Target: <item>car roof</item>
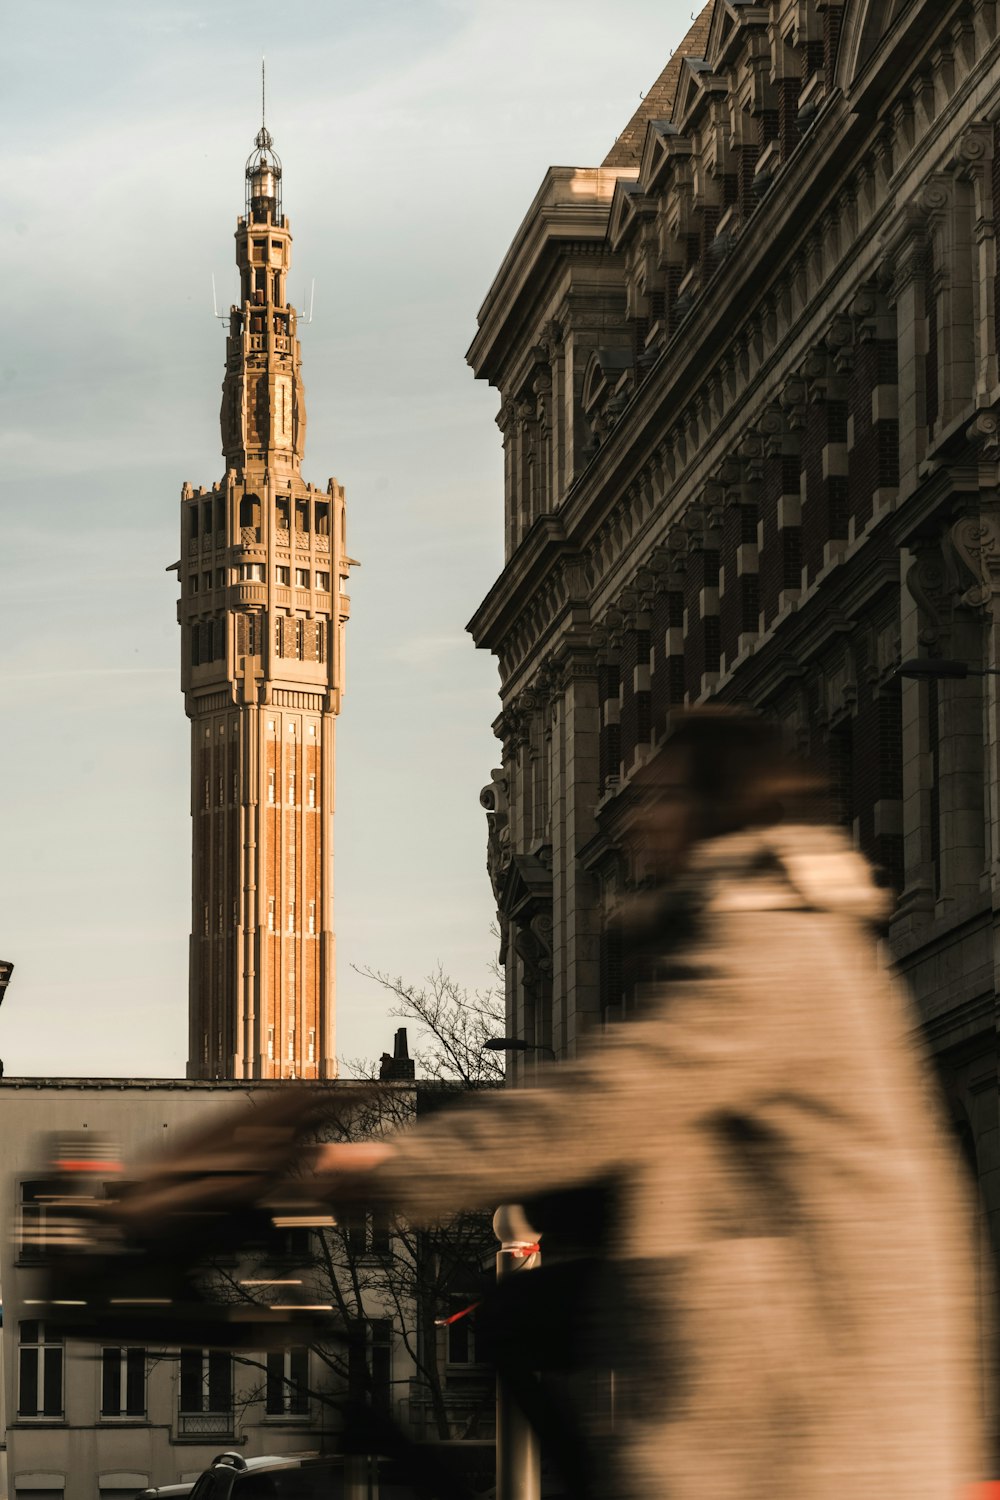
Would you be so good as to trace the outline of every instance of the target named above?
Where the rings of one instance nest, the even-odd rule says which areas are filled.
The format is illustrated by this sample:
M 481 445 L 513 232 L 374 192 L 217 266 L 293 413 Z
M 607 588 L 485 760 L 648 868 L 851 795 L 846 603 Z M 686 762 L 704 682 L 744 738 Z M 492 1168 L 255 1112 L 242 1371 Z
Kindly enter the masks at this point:
M 323 1460 L 316 1450 L 308 1450 L 300 1453 L 279 1455 L 263 1455 L 245 1459 L 240 1466 L 232 1465 L 225 1462 L 226 1455 L 221 1455 L 213 1461 L 209 1471 L 216 1469 L 229 1469 L 238 1474 L 262 1470 L 286 1468 L 324 1462 L 328 1464 L 336 1461 L 330 1458 Z

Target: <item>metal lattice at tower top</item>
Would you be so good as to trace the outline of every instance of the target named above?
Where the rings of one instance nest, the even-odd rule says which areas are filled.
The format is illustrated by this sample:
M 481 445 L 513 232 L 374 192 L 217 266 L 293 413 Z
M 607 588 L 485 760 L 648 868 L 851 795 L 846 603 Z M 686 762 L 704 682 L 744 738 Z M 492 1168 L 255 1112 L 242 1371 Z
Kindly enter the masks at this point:
M 297 312 L 286 295 L 293 237 L 281 207 L 282 166 L 263 121 L 246 166 L 246 213 L 237 220 L 235 235 L 241 294 L 229 311 L 221 416 L 225 476 L 208 490 L 183 486 L 179 618 L 183 636 L 182 685 L 192 729 L 192 791 L 193 849 L 189 1076 L 196 1078 L 327 1078 L 335 1075 L 333 885 L 334 727 L 343 688 L 343 640 L 348 611 L 344 490 L 333 478 L 322 490 L 302 479 L 306 419 Z
M 255 148 L 248 159 L 246 167 L 246 216 L 256 222 L 267 222 L 269 218 L 276 222 L 282 222 L 282 168 L 280 159 L 274 150 L 272 138 L 263 123 L 255 138 Z

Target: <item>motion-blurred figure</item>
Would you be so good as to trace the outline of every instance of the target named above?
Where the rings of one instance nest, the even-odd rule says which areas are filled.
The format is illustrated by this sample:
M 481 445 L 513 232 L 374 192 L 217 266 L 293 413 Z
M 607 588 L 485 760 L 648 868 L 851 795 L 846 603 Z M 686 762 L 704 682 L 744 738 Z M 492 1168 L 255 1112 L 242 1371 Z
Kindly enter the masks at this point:
M 557 1338 L 573 1336 L 572 1360 L 615 1370 L 615 1430 L 610 1469 L 595 1464 L 572 1491 L 602 1500 L 955 1500 L 984 1474 L 979 1308 L 972 1195 L 958 1162 L 906 994 L 878 963 L 874 929 L 887 912 L 887 897 L 842 833 L 815 820 L 819 779 L 784 754 L 777 732 L 754 716 L 705 711 L 682 718 L 660 757 L 643 824 L 657 874 L 628 915 L 627 939 L 646 976 L 633 1018 L 594 1038 L 588 1055 L 554 1070 L 551 1084 L 468 1101 L 468 1107 L 432 1116 L 391 1141 L 320 1147 L 312 1190 L 330 1198 L 382 1198 L 413 1220 L 612 1183 L 616 1208 L 599 1270 L 550 1282 L 544 1268 L 523 1278 Z M 135 1228 L 229 1192 L 234 1206 L 258 1193 L 253 1150 L 235 1150 L 230 1170 L 225 1144 L 133 1188 L 122 1207 Z M 542 1285 L 563 1287 L 561 1307 L 542 1297 Z M 525 1364 L 539 1356 L 525 1340 Z
M 389 1143 L 327 1148 L 322 1161 L 332 1195 L 354 1182 L 418 1219 L 613 1179 L 619 1212 L 610 1252 L 620 1293 L 578 1314 L 604 1328 L 603 1353 L 618 1369 L 614 1478 L 601 1481 L 607 1500 L 952 1500 L 984 1474 L 974 1212 L 905 994 L 877 960 L 874 926 L 887 912 L 887 896 L 841 832 L 810 820 L 819 787 L 809 769 L 785 757 L 777 732 L 753 716 L 704 712 L 685 717 L 661 757 L 663 772 L 646 813 L 663 880 L 633 912 L 631 939 L 649 960 L 644 1002 L 635 1018 L 595 1038 L 588 1056 L 559 1068 L 549 1086 L 514 1091 L 431 1119 Z

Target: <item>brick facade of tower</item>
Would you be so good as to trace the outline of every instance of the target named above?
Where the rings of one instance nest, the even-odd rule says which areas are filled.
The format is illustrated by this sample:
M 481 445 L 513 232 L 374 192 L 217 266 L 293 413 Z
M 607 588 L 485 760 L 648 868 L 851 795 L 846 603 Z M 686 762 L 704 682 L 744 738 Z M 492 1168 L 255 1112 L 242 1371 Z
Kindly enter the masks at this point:
M 192 729 L 193 862 L 188 1074 L 193 1078 L 319 1078 L 334 1076 L 335 979 L 333 913 L 334 728 L 343 686 L 343 631 L 347 616 L 344 491 L 334 479 L 320 491 L 301 477 L 306 422 L 296 311 L 286 299 L 292 235 L 281 209 L 281 166 L 263 127 L 247 167 L 247 206 L 235 233 L 241 302 L 231 309 L 221 416 L 225 476 L 208 490 L 183 486 L 179 618 L 182 629 L 182 685 Z

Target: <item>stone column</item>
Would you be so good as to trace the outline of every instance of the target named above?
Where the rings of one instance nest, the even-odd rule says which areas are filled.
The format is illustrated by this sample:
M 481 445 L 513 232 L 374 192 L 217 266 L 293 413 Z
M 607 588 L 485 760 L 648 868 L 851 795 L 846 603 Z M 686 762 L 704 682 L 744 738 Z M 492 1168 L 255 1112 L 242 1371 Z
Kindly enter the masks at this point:
M 581 867 L 580 853 L 596 832 L 594 812 L 598 794 L 600 718 L 596 653 L 588 646 L 573 644 L 562 655 L 560 663 L 560 687 L 555 696 L 553 718 L 552 864 L 555 929 L 553 933 L 553 1045 L 559 1057 L 573 1057 L 583 1036 L 599 1019 L 599 919 L 592 875 Z

